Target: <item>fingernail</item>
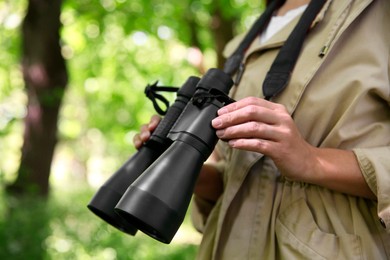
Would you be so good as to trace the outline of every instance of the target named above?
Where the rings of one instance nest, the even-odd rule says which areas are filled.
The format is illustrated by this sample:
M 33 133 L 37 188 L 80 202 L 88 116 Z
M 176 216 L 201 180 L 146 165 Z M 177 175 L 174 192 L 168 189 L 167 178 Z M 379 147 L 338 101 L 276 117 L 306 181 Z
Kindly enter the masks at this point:
M 134 145 L 137 149 L 138 148 L 142 145 L 142 142 L 139 140 L 135 140 L 137 141 L 134 141 Z
M 226 113 L 229 111 L 227 109 L 223 107 L 224 108 L 219 109 L 218 111 L 218 115 L 221 115 Z
M 218 130 L 217 129 L 216 134 L 218 137 L 223 136 L 225 131 L 223 130 Z
M 153 129 L 158 125 L 159 121 L 152 121 L 148 124 L 148 128 L 150 129 Z
M 222 120 L 218 118 L 216 118 L 212 120 L 212 126 L 214 127 L 218 127 L 222 125 Z
M 228 143 L 230 146 L 234 147 L 235 143 L 236 145 L 236 140 L 229 140 Z
M 143 140 L 147 140 L 149 138 L 150 134 L 149 132 L 142 132 L 140 135 L 141 139 Z

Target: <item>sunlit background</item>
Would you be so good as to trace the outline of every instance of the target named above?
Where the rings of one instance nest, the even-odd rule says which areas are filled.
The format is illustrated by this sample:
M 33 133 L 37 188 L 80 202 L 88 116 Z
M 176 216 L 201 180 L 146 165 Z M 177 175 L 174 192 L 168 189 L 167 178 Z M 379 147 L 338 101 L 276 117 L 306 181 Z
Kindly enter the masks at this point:
M 86 205 L 100 185 L 134 153 L 132 139 L 142 123 L 147 123 L 151 115 L 156 113 L 151 103 L 143 94 L 146 84 L 158 81 L 160 85 L 179 86 L 191 75 L 200 75 L 209 68 L 216 66 L 217 61 L 214 41 L 210 31 L 212 0 L 150 1 L 100 0 L 64 1 L 61 16 L 62 27 L 61 36 L 62 55 L 66 60 L 70 78 L 61 108 L 58 126 L 59 142 L 56 147 L 50 178 L 51 192 L 48 201 L 33 199 L 20 200 L 7 195 L 2 187 L 15 180 L 20 160 L 23 137 L 23 119 L 26 114 L 27 99 L 20 67 L 21 47 L 20 29 L 28 2 L 20 0 L 2 0 L 0 4 L 0 201 L 0 259 L 192 259 L 202 236 L 196 232 L 187 218 L 170 245 L 162 244 L 138 232 L 135 237 L 128 236 L 110 227 L 88 211 Z M 219 4 L 225 16 L 237 16 L 236 33 L 241 32 L 251 24 L 261 10 L 260 0 L 220 0 Z M 188 20 L 196 23 L 199 46 L 193 44 L 190 27 L 184 23 Z M 174 95 L 169 94 L 168 98 L 173 101 Z M 39 69 L 35 75 L 39 77 Z

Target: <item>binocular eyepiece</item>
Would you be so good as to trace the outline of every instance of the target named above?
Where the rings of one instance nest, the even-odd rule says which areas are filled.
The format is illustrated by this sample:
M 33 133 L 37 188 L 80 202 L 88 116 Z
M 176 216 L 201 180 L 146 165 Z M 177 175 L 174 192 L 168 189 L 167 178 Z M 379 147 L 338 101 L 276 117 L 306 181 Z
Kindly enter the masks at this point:
M 204 161 L 210 156 L 218 140 L 211 122 L 217 116 L 217 110 L 232 101 L 227 95 L 234 82 L 229 75 L 218 69 L 210 69 L 202 78 L 190 77 L 179 90 L 175 102 L 168 110 L 166 115 L 161 121 L 148 142 L 103 184 L 87 206 L 90 210 L 107 222 L 125 233 L 133 235 L 139 230 L 152 237 L 164 243 L 170 243 L 175 234 L 183 221 L 191 199 L 196 181 Z

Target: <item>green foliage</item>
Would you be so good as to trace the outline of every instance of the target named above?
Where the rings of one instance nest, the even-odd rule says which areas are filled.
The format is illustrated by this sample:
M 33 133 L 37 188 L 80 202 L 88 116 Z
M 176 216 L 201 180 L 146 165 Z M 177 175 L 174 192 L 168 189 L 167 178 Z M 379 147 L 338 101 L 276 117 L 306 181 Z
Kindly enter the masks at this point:
M 0 259 L 22 260 L 27 259 L 118 259 L 176 259 L 180 260 L 193 259 L 198 245 L 181 243 L 175 243 L 168 245 L 163 244 L 139 232 L 134 237 L 125 234 L 111 227 L 87 210 L 86 205 L 93 194 L 89 191 L 66 191 L 59 189 L 48 201 L 37 198 L 26 198 L 19 200 L 1 194 L 0 199 Z
M 71 158 L 84 165 L 88 172 L 91 158 L 103 158 L 105 166 L 108 160 L 114 162 L 110 165 L 117 168 L 133 151 L 132 138 L 141 125 L 147 123 L 151 115 L 155 113 L 151 103 L 143 93 L 145 85 L 157 81 L 162 85 L 180 86 L 190 75 L 198 75 L 198 71 L 187 59 L 195 37 L 203 53 L 206 68 L 215 67 L 215 55 L 213 41 L 210 31 L 211 13 L 219 6 L 225 16 L 238 17 L 243 14 L 237 27 L 240 32 L 245 26 L 247 18 L 260 10 L 258 0 L 243 1 L 239 0 L 175 0 L 169 1 L 155 0 L 149 1 L 103 0 L 97 1 L 84 0 L 80 1 L 64 1 L 61 19 L 63 26 L 61 33 L 63 55 L 66 59 L 70 78 L 61 110 L 59 126 L 60 148 L 56 150 L 61 159 L 63 147 Z M 0 164 L 0 172 L 6 180 L 12 180 L 18 164 L 17 159 L 20 153 L 22 126 L 21 120 L 25 114 L 26 95 L 23 91 L 23 81 L 19 66 L 20 54 L 20 28 L 27 2 L 20 0 L 0 2 L 0 41 L 2 48 L 0 52 L 0 135 L 1 140 L 0 155 L 4 159 Z M 170 101 L 175 97 L 170 95 Z
M 114 156 L 118 156 L 121 162 L 128 156 L 128 152 L 123 157 L 123 151 L 132 151 L 131 139 L 134 132 L 142 124 L 146 123 L 151 115 L 155 113 L 150 102 L 143 93 L 145 85 L 159 79 L 160 84 L 178 86 L 190 75 L 196 74 L 196 70 L 186 61 L 186 47 L 174 37 L 174 31 L 162 22 L 160 16 L 153 16 L 153 11 L 159 9 L 158 15 L 167 12 L 161 2 L 153 4 L 142 5 L 138 2 L 102 1 L 92 7 L 89 1 L 67 2 L 63 11 L 62 20 L 64 24 L 63 34 L 65 55 L 68 59 L 68 64 L 71 77 L 71 83 L 63 109 L 63 116 L 60 123 L 60 128 L 63 139 L 77 142 L 82 139 L 90 137 L 90 129 L 100 132 L 108 142 L 98 144 L 104 146 L 108 153 Z M 89 148 L 94 145 L 95 140 L 88 140 Z M 91 149 L 96 151 L 102 148 Z
M 23 79 L 21 73 L 19 64 L 20 56 L 20 41 L 19 28 L 23 13 L 25 9 L 25 1 L 19 0 L 13 1 L 1 1 L 0 5 L 0 97 L 0 155 L 1 159 L 0 164 L 0 183 L 9 178 L 4 174 L 15 172 L 20 152 L 21 142 L 21 120 L 24 116 L 26 112 L 25 106 L 26 98 L 23 89 Z
M 173 0 L 169 1 L 157 0 L 140 1 L 122 0 L 82 0 L 78 1 L 64 1 L 61 19 L 63 26 L 61 33 L 62 54 L 66 59 L 70 79 L 62 105 L 59 124 L 59 144 L 56 149 L 50 184 L 68 188 L 79 182 L 83 184 L 83 189 L 96 189 L 133 153 L 132 138 L 142 124 L 147 123 L 151 115 L 155 113 L 151 103 L 143 93 L 145 85 L 157 81 L 162 85 L 180 86 L 189 76 L 200 74 L 188 59 L 190 48 L 196 43 L 202 51 L 206 68 L 214 67 L 216 58 L 210 27 L 213 12 L 219 7 L 225 17 L 239 17 L 236 32 L 241 32 L 250 25 L 261 9 L 260 0 Z M 0 195 L 0 259 L 192 259 L 196 249 L 195 245 L 163 245 L 141 234 L 133 238 L 115 231 L 89 212 L 85 207 L 94 192 L 68 193 L 54 191 L 54 196 L 47 201 L 41 201 L 35 198 L 20 201 Z M 0 98 L 0 184 L 13 181 L 18 166 L 22 142 L 23 124 L 22 120 L 26 113 L 26 96 L 20 66 L 20 28 L 28 0 L 6 0 L 0 2 Z M 171 101 L 175 95 L 169 95 Z

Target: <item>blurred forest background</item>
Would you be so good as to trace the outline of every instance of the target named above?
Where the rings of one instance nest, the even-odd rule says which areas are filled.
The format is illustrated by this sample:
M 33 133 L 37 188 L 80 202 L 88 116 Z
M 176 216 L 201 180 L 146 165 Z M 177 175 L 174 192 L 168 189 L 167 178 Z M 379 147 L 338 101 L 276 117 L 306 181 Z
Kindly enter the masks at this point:
M 1 0 L 0 6 L 0 259 L 193 259 L 201 236 L 192 228 L 187 218 L 170 245 L 162 244 L 138 232 L 135 237 L 128 236 L 109 226 L 85 208 L 92 196 L 104 181 L 124 163 L 135 151 L 131 141 L 141 124 L 147 123 L 151 115 L 156 113 L 151 103 L 144 95 L 145 85 L 159 80 L 159 85 L 180 86 L 190 75 L 200 76 L 209 68 L 223 66 L 222 49 L 229 39 L 248 28 L 263 8 L 261 0 L 138 0 L 81 0 L 77 1 L 45 0 Z M 175 95 L 171 94 L 167 97 L 172 101 Z

